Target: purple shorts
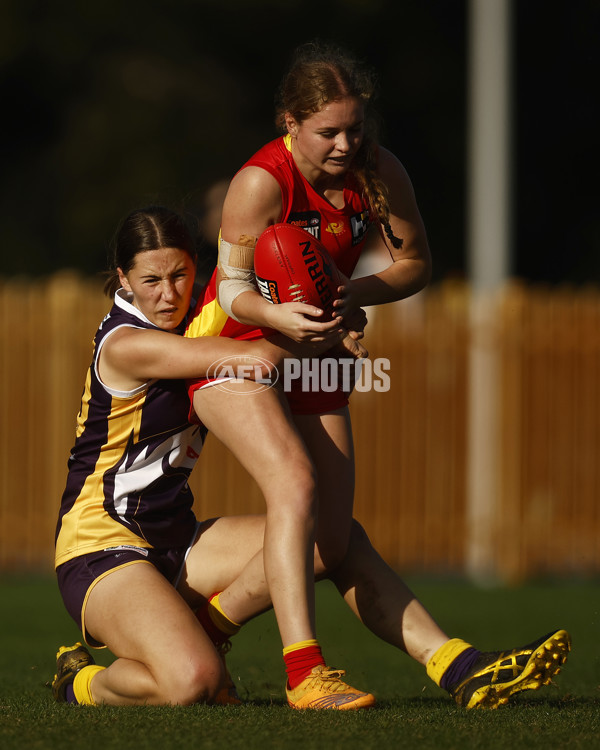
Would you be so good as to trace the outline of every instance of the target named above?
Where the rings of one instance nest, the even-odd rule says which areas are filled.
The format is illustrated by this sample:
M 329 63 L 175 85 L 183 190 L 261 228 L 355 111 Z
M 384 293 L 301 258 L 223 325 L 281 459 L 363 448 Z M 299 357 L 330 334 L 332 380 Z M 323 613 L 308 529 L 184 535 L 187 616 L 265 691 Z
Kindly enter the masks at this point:
M 132 546 L 120 546 L 79 556 L 60 565 L 56 570 L 59 589 L 67 610 L 82 632 L 83 638 L 88 645 L 98 648 L 105 646 L 91 637 L 85 630 L 85 608 L 89 594 L 96 583 L 111 572 L 128 565 L 142 562 L 152 564 L 165 578 L 176 586 L 189 550 L 195 539 L 195 535 L 189 546 L 163 550 L 149 549 Z

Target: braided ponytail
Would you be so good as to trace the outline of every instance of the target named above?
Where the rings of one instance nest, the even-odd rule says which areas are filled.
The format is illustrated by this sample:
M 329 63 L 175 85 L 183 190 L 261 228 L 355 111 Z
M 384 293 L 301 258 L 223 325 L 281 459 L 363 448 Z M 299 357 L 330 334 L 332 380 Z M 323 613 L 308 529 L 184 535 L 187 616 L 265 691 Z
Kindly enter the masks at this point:
M 377 174 L 377 142 L 365 133 L 365 138 L 354 160 L 352 170 L 362 189 L 363 196 L 370 208 L 371 212 L 379 222 L 388 239 L 394 248 L 398 249 L 402 247 L 403 240 L 395 236 L 391 227 L 389 219 L 390 211 L 387 186 Z

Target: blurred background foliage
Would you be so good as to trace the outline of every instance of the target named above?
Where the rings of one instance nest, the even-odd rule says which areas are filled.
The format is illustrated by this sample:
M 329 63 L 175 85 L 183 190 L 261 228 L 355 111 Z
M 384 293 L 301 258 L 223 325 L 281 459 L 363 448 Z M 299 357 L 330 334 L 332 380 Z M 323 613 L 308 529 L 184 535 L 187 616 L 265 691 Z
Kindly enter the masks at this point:
M 467 148 L 467 77 L 468 3 L 464 0 L 287 0 L 106 0 L 90 3 L 61 0 L 2 0 L 0 12 L 0 86 L 2 106 L 1 171 L 2 241 L 0 276 L 44 275 L 67 266 L 94 275 L 105 269 L 107 247 L 119 219 L 132 208 L 155 201 L 186 209 L 203 221 L 213 186 L 229 178 L 258 147 L 276 135 L 273 123 L 273 97 L 292 48 L 315 37 L 341 42 L 371 64 L 379 74 L 378 109 L 384 121 L 381 141 L 398 155 L 411 175 L 431 240 L 436 279 L 465 275 L 465 168 Z M 514 240 L 512 274 L 534 281 L 581 283 L 600 280 L 597 156 L 600 5 L 599 0 L 514 0 Z M 215 230 L 205 226 L 209 263 Z

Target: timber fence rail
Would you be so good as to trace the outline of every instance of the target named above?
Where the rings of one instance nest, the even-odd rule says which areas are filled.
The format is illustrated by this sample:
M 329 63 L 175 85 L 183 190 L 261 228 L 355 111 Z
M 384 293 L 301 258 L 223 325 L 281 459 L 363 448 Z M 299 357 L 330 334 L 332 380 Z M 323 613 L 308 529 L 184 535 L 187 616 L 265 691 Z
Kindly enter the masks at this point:
M 486 315 L 482 321 L 467 285 L 447 281 L 403 302 L 368 310 L 370 320 L 365 340 L 371 359 L 389 359 L 389 389 L 383 392 L 365 389 L 351 396 L 357 467 L 355 512 L 384 558 L 394 567 L 411 572 L 492 575 L 509 582 L 540 575 L 599 575 L 600 567 L 600 290 L 592 289 L 537 288 L 511 283 L 488 298 Z M 0 433 L 0 570 L 51 568 L 55 523 L 85 375 L 90 359 L 93 334 L 110 306 L 99 281 L 63 271 L 43 280 L 0 280 L 0 394 L 3 400 Z M 191 482 L 200 519 L 223 514 L 265 512 L 260 492 L 233 456 L 210 435 Z M 482 433 L 473 440 L 476 378 L 473 368 L 474 340 L 492 365 L 493 385 L 483 399 Z

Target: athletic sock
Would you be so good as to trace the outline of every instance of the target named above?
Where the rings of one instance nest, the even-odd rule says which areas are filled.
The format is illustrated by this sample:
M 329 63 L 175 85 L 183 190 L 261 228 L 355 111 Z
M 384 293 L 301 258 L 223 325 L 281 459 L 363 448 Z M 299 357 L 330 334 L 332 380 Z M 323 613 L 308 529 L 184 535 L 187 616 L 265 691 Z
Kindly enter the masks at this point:
M 450 639 L 434 653 L 426 665 L 427 673 L 432 680 L 443 689 L 449 691 L 466 677 L 481 653 L 469 644 L 460 639 Z
M 241 624 L 234 621 L 226 615 L 221 606 L 219 599 L 221 591 L 212 595 L 206 603 L 196 611 L 196 615 L 215 646 L 219 646 L 240 630 Z
M 100 671 L 106 668 L 99 665 L 89 665 L 84 667 L 76 674 L 72 684 L 74 700 L 73 702 L 83 705 L 96 705 L 91 692 L 91 682 L 94 676 Z
M 319 665 L 325 666 L 325 662 L 322 655 L 320 646 L 315 639 L 310 639 L 293 644 L 283 649 L 283 657 L 286 667 L 289 688 L 293 689 L 303 681 L 311 672 L 313 668 Z

